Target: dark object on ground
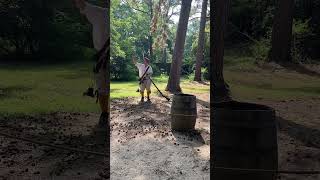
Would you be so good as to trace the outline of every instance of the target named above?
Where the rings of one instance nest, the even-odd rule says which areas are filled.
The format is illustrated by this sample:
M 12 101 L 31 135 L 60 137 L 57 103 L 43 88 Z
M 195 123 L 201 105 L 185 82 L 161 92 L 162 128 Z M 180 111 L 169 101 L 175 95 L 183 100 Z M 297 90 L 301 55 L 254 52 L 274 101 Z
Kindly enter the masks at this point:
M 211 165 L 213 172 L 214 179 L 222 179 L 226 180 L 237 179 L 244 179 L 275 180 L 277 175 L 273 172 L 257 172 L 231 171 L 224 171 L 218 167 L 229 168 L 260 169 L 269 170 L 278 170 L 277 130 L 275 116 L 275 112 L 272 108 L 262 105 L 230 101 L 231 102 L 218 103 L 212 104 L 212 114 L 213 120 L 211 123 L 211 127 L 213 130 L 213 142 L 211 152 L 214 158 Z
M 86 90 L 83 94 L 83 96 L 87 96 L 94 97 L 95 96 L 94 93 L 94 89 L 91 87 L 90 86 L 87 90 L 87 92 Z
M 196 97 L 194 95 L 182 94 L 177 94 L 173 96 L 173 101 L 171 107 L 171 118 L 172 116 L 171 123 L 171 128 L 174 130 L 190 130 L 194 129 L 196 121 L 197 115 Z

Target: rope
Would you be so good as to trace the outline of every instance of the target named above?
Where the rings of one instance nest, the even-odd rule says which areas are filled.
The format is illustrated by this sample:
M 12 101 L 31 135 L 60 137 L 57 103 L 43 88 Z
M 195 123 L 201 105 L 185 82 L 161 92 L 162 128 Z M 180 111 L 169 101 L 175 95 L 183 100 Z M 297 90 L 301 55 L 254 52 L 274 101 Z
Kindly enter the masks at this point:
M 218 170 L 235 171 L 244 171 L 249 172 L 266 173 L 271 173 L 288 174 L 320 174 L 320 170 L 314 170 L 316 171 L 308 170 L 295 170 L 297 171 L 289 170 L 274 170 L 258 169 L 250 169 L 238 168 L 234 168 L 218 167 L 217 167 L 212 168 Z
M 0 135 L 5 137 L 14 139 L 22 141 L 29 142 L 35 144 L 43 145 L 44 146 L 48 146 L 56 149 L 60 149 L 64 150 L 77 152 L 89 154 L 100 156 L 109 157 L 106 154 L 98 152 L 92 151 L 83 150 L 79 149 L 73 148 L 68 147 L 60 146 L 53 144 L 46 143 L 33 140 L 21 137 L 19 137 L 7 134 L 7 133 L 0 132 Z

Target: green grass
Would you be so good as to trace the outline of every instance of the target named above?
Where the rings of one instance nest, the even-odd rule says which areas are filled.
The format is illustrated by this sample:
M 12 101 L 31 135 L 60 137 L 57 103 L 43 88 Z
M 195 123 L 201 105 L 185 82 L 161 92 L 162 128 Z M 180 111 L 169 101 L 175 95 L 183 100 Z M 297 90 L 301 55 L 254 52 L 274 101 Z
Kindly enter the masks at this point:
M 95 102 L 95 98 L 81 96 L 92 82 L 92 76 L 91 69 L 92 65 L 89 61 L 88 63 L 45 65 L 30 65 L 26 66 L 18 65 L 1 65 L 0 74 L 1 79 L 0 84 L 0 114 L 34 114 L 54 112 L 58 111 L 71 112 L 99 112 L 99 107 Z M 111 98 L 116 98 L 132 96 L 133 97 L 140 95 L 136 91 L 139 84 L 135 81 L 129 82 L 111 82 Z M 182 80 L 182 87 L 186 93 L 209 93 L 209 86 L 204 86 L 197 89 L 193 86 L 191 86 L 189 80 Z M 162 76 L 154 78 L 154 80 L 162 91 L 164 90 L 168 77 Z M 156 88 L 152 88 L 153 92 L 156 92 Z
M 273 72 L 270 70 L 259 68 L 255 65 L 253 59 L 249 57 L 242 57 L 238 58 L 227 56 L 226 59 L 224 75 L 226 80 L 230 86 L 231 92 L 233 96 L 237 99 L 244 100 L 256 100 L 257 98 L 261 98 L 269 100 L 305 99 L 304 98 L 320 97 L 320 78 L 302 74 L 291 71 L 284 70 Z
M 134 97 L 137 97 L 141 95 L 135 91 L 138 89 L 138 81 L 130 81 L 128 82 L 111 82 L 111 87 L 110 85 L 111 91 L 111 98 Z M 181 82 L 181 87 L 183 91 L 183 93 L 189 93 L 193 94 L 197 93 L 209 93 L 210 89 L 209 85 L 204 85 L 190 81 L 189 79 L 182 79 Z M 154 77 L 153 80 L 156 85 L 162 92 L 163 93 L 167 93 L 163 90 L 165 90 L 167 84 L 168 78 L 167 76 L 161 76 L 157 77 Z M 154 93 L 158 93 L 156 88 L 152 85 L 151 90 Z
M 60 111 L 71 112 L 99 112 L 99 107 L 95 102 L 95 98 L 85 97 L 82 94 L 92 82 L 91 62 L 83 63 L 47 65 L 42 66 L 36 65 L 30 66 L 21 65 L 17 66 L 9 65 L 1 65 L 0 72 L 0 114 L 6 113 L 13 114 L 34 114 Z M 225 69 L 225 79 L 229 83 L 233 97 L 240 100 L 255 100 L 258 98 L 262 98 L 270 100 L 287 100 L 285 99 L 320 97 L 320 78 L 287 71 L 274 72 L 256 67 L 253 62 L 253 59 L 249 57 L 226 56 Z M 139 93 L 136 92 L 138 85 L 138 81 L 132 81 L 128 82 L 111 82 L 111 98 L 134 97 L 138 97 Z M 199 94 L 209 94 L 209 85 L 205 85 L 193 82 L 188 78 L 181 80 L 181 86 L 184 93 Z M 164 91 L 168 77 L 164 76 L 160 76 L 152 78 L 160 90 Z M 156 87 L 152 87 L 153 94 L 157 92 Z
M 0 70 L 0 78 L 1 76 L 0 88 L 2 92 L 0 92 L 0 113 L 23 113 L 33 114 L 36 113 L 44 113 L 58 111 L 69 111 L 94 112 L 98 110 L 94 100 L 88 97 L 83 97 L 82 94 L 88 87 L 91 81 L 90 76 L 90 69 L 91 65 L 83 63 L 83 64 L 54 65 L 33 67 L 29 66 L 8 66 L 6 67 L 2 66 Z

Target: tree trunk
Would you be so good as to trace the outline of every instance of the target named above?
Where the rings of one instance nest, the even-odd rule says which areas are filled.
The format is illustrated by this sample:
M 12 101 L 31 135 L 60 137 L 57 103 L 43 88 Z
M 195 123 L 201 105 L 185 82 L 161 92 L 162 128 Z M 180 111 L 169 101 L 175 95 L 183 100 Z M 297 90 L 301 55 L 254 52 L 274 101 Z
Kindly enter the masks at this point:
M 162 52 L 162 62 L 164 66 L 167 62 L 167 50 L 165 47 Z
M 224 47 L 224 36 L 226 31 L 228 15 L 229 13 L 230 0 L 214 0 L 210 5 L 212 10 L 210 16 L 212 17 L 211 22 L 213 28 L 209 31 L 213 33 L 210 37 L 210 41 L 213 42 L 213 46 L 210 47 L 210 52 L 212 59 L 210 62 L 210 76 L 211 81 L 210 88 L 210 96 L 213 100 L 215 102 L 227 101 L 231 99 L 228 85 L 224 82 L 223 69 Z
M 208 0 L 203 0 L 202 7 L 201 17 L 200 21 L 200 25 L 199 34 L 197 51 L 196 56 L 196 64 L 194 81 L 201 81 L 201 68 L 204 55 L 204 51 L 205 31 L 206 18 L 207 6 Z
M 153 50 L 152 46 L 153 44 L 153 40 L 151 32 L 151 27 L 153 15 L 153 2 L 154 1 L 150 0 L 148 2 L 148 4 L 150 12 L 150 22 L 151 22 L 150 24 L 149 37 L 148 36 L 149 42 L 149 54 L 150 52 L 149 56 L 150 55 L 149 59 L 152 60 L 154 58 L 153 55 Z
M 269 60 L 272 61 L 279 63 L 285 62 L 289 62 L 292 60 L 291 55 L 291 44 L 292 32 L 293 16 L 294 4 L 294 0 L 280 0 L 279 5 L 279 9 L 278 7 L 277 13 L 274 19 L 273 29 L 272 36 L 272 46 L 269 55 Z
M 176 36 L 176 40 L 173 55 L 169 78 L 166 90 L 174 93 L 177 92 L 181 92 L 180 83 L 181 68 L 184 50 L 184 47 L 187 29 L 192 0 L 183 0 L 182 2 L 179 20 Z

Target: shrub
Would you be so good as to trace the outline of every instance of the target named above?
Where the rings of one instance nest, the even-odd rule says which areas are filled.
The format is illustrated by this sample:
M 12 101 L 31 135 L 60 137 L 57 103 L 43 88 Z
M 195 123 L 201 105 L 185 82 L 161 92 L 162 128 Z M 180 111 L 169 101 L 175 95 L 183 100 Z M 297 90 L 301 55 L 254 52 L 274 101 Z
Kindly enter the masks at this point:
M 264 38 L 260 40 L 255 42 L 250 48 L 250 51 L 252 55 L 255 59 L 255 61 L 265 61 L 267 59 L 269 51 L 271 47 L 270 39 L 266 39 Z
M 300 20 L 295 20 L 294 18 L 293 26 L 293 30 L 292 28 L 293 33 L 292 44 L 292 52 L 291 50 L 292 60 L 295 62 L 304 62 L 308 60 L 308 58 L 306 50 L 307 49 L 306 45 L 305 45 L 309 38 L 310 40 L 313 34 L 312 32 L 312 28 L 309 25 L 310 18 L 304 21 Z
M 210 80 L 210 76 L 208 68 L 206 67 L 207 68 L 203 68 L 201 69 L 202 79 L 205 80 Z

